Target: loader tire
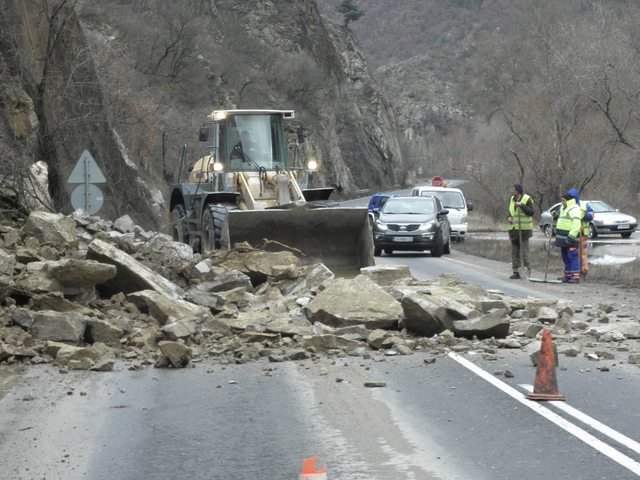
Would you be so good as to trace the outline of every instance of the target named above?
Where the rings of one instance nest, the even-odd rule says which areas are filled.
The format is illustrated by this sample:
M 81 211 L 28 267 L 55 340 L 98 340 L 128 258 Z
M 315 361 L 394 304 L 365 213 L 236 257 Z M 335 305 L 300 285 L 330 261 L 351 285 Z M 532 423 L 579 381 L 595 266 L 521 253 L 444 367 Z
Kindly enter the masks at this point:
M 185 206 L 182 204 L 178 204 L 172 209 L 170 217 L 170 233 L 173 241 L 189 244 L 188 225 Z
M 238 208 L 237 205 L 231 204 L 226 204 L 216 205 L 210 204 L 205 207 L 202 219 L 202 252 L 206 252 L 221 249 L 221 240 L 222 228 L 226 215 L 229 210 L 234 210 Z
M 212 206 L 207 205 L 203 213 L 202 218 L 202 222 L 201 226 L 202 230 L 201 243 L 200 247 L 201 253 L 204 253 L 212 251 L 216 249 L 215 244 L 215 232 L 213 215 L 210 208 Z

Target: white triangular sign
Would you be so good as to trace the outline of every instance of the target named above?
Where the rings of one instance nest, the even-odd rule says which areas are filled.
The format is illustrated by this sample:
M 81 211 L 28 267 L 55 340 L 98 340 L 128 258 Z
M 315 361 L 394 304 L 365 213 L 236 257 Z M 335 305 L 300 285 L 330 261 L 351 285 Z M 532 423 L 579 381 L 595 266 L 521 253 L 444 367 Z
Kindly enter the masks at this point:
M 106 179 L 92 156 L 88 150 L 85 150 L 82 154 L 78 162 L 74 168 L 68 180 L 68 183 L 83 183 L 87 182 L 91 184 L 98 183 L 106 183 Z

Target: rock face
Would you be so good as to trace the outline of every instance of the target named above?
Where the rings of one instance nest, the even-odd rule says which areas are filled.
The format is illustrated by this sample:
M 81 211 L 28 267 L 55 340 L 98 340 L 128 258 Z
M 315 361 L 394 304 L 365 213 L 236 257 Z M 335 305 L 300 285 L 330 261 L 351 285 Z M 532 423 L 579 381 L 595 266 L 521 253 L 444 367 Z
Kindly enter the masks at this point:
M 369 266 L 353 278 L 338 278 L 322 264 L 303 266 L 288 252 L 267 252 L 244 246 L 227 253 L 213 252 L 178 262 L 170 247 L 163 260 L 149 245 L 157 235 L 132 226 L 127 218 L 117 223 L 122 230 L 80 211 L 65 218 L 37 215 L 43 232 L 74 221 L 76 238 L 53 249 L 49 244 L 41 246 L 30 229 L 16 225 L 0 227 L 0 363 L 49 363 L 71 369 L 107 371 L 127 363 L 133 367 L 180 368 L 205 359 L 225 363 L 245 363 L 266 357 L 273 362 L 289 361 L 323 355 L 407 355 L 431 349 L 432 355 L 479 350 L 485 359 L 496 359 L 497 348 L 525 349 L 535 365 L 543 329 L 551 329 L 559 354 L 569 356 L 582 354 L 595 361 L 616 358 L 613 349 L 625 350 L 623 344 L 640 337 L 638 322 L 604 304 L 595 309 L 571 306 L 570 302 L 530 298 L 518 299 L 463 283 L 451 273 L 428 281 L 417 281 L 407 267 Z M 628 363 L 640 362 L 632 351 Z
M 204 2 L 191 17 L 199 20 L 186 23 L 177 44 L 171 44 L 172 31 L 156 16 L 151 23 L 147 12 L 156 12 L 170 24 L 180 11 L 188 19 L 194 2 L 153 0 L 142 10 L 132 4 L 118 5 L 99 0 L 63 4 L 56 18 L 50 20 L 31 2 L 9 1 L 0 20 L 0 27 L 15 33 L 6 36 L 6 49 L 25 59 L 15 66 L 23 71 L 6 70 L 7 84 L 12 86 L 0 98 L 7 108 L 0 111 L 0 141 L 10 172 L 0 171 L 0 185 L 12 175 L 23 176 L 28 167 L 22 159 L 45 160 L 51 187 L 53 210 L 68 214 L 73 210 L 71 199 L 77 185 L 66 180 L 86 148 L 108 181 L 101 189 L 104 201 L 99 214 L 113 222 L 119 216 L 123 224 L 134 222 L 148 229 L 159 230 L 164 226 L 169 200 L 162 195 L 178 167 L 175 163 L 186 141 L 195 152 L 201 145 L 191 139 L 202 121 L 216 108 L 294 109 L 305 128 L 304 154 L 317 159 L 323 167 L 308 180 L 309 188 L 334 186 L 336 198 L 353 197 L 358 189 L 377 188 L 404 183 L 404 170 L 393 111 L 384 89 L 373 79 L 364 56 L 351 31 L 322 19 L 313 0 L 296 0 L 289 2 Z M 160 50 L 183 52 L 168 71 L 159 72 L 170 58 Z M 42 61 L 48 62 L 50 78 L 42 79 Z M 158 38 L 158 45 L 140 43 L 140 39 Z M 22 38 L 30 38 L 29 47 L 23 47 Z M 121 87 L 130 93 L 123 99 Z M 55 28 L 55 36 L 44 26 Z

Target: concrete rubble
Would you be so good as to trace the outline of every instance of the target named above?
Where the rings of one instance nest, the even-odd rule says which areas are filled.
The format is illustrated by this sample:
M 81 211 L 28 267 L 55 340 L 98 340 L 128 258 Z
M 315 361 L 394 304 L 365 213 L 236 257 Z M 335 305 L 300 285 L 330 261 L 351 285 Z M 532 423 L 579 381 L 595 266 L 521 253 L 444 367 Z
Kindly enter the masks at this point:
M 411 276 L 408 266 L 374 266 L 361 269 L 350 278 L 338 278 L 322 264 L 303 266 L 291 251 L 265 252 L 241 244 L 229 252 L 194 254 L 191 248 L 162 233 L 143 231 L 126 216 L 111 223 L 78 209 L 69 216 L 35 211 L 21 220 L 0 218 L 0 364 L 51 364 L 69 369 L 105 371 L 121 368 L 141 369 L 147 366 L 179 368 L 206 360 L 222 363 L 245 363 L 264 358 L 278 362 L 325 356 L 358 356 L 370 358 L 427 352 L 426 364 L 447 353 L 476 351 L 486 360 L 497 360 L 498 349 L 523 349 L 536 365 L 543 328 L 551 329 L 558 355 L 583 355 L 589 359 L 614 359 L 640 365 L 640 353 L 629 351 L 628 340 L 640 338 L 640 324 L 628 315 L 616 316 L 612 305 L 579 306 L 567 301 L 509 297 L 498 291 L 486 291 L 479 286 L 463 284 L 454 274 L 445 274 L 433 280 L 420 281 Z

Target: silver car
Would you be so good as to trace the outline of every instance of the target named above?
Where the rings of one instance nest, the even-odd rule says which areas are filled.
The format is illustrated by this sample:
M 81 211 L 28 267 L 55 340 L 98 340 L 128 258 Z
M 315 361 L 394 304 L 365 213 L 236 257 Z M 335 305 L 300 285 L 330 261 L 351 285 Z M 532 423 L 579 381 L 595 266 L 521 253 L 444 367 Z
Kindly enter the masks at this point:
M 581 200 L 581 204 L 588 203 L 594 211 L 594 219 L 591 223 L 590 233 L 589 238 L 595 238 L 599 235 L 608 234 L 618 234 L 625 238 L 629 238 L 635 231 L 637 227 L 637 222 L 634 217 L 621 213 L 606 203 L 601 201 L 597 201 Z M 553 217 L 553 212 L 559 213 L 562 204 L 558 203 L 542 213 L 540 219 L 540 228 L 546 236 L 555 235 L 555 231 L 556 221 Z

